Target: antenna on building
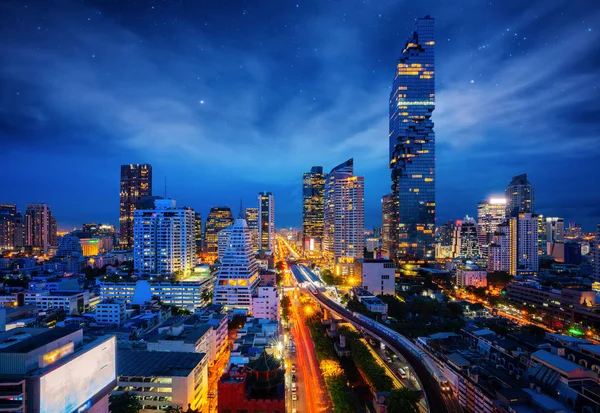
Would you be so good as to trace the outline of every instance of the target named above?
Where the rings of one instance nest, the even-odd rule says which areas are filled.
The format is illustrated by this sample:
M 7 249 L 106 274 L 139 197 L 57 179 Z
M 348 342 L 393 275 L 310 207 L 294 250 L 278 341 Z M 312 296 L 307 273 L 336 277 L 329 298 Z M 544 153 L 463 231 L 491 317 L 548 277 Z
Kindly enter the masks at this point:
M 239 214 L 238 217 L 239 219 L 243 219 L 244 218 L 243 213 L 243 205 L 242 198 L 240 198 Z

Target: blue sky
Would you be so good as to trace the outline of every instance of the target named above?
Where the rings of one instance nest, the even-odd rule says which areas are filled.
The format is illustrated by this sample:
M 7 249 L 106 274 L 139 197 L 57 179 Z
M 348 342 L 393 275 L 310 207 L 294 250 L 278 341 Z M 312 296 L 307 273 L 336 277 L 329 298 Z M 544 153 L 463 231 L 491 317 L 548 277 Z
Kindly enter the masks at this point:
M 148 162 L 153 166 L 155 194 L 163 194 L 165 177 L 168 195 L 206 215 L 211 205 L 231 205 L 236 212 L 241 196 L 246 206 L 255 204 L 258 191 L 275 192 L 277 226 L 301 224 L 301 174 L 315 164 L 328 169 L 354 156 L 356 173 L 365 176 L 366 226 L 380 224 L 380 197 L 389 191 L 387 107 L 395 65 L 415 18 L 429 14 L 436 18 L 436 82 L 437 222 L 475 213 L 477 201 L 502 192 L 514 174 L 527 173 L 536 190 L 536 212 L 580 222 L 589 231 L 600 221 L 600 127 L 600 71 L 600 11 L 592 0 L 418 1 L 193 1 L 7 1 L 0 2 L 0 142 L 3 176 L 0 202 L 17 203 L 21 210 L 30 202 L 47 202 L 63 229 L 89 221 L 118 223 L 119 164 Z

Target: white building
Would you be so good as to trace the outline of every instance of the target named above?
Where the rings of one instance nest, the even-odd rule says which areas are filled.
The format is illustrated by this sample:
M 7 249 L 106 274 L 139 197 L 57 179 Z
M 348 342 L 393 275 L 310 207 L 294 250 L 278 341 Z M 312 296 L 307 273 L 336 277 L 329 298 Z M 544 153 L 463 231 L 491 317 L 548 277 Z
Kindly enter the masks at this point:
M 354 276 L 363 288 L 367 290 L 374 295 L 395 295 L 395 267 L 394 262 L 388 259 L 368 259 L 358 259 L 355 261 Z
M 555 242 L 560 243 L 564 242 L 565 238 L 564 219 L 556 217 L 546 217 L 546 241 L 549 243 Z
M 218 258 L 217 258 L 219 262 L 222 262 L 223 257 L 227 248 L 231 231 L 231 226 L 229 226 L 222 230 L 218 233 Z
M 185 275 L 191 274 L 195 264 L 195 217 L 193 209 L 177 209 L 175 200 L 155 200 L 155 210 L 136 210 L 134 214 L 134 269 L 137 274 L 148 274 L 171 275 L 177 273 Z
M 478 241 L 480 253 L 482 258 L 487 258 L 489 246 L 493 241 L 494 235 L 499 225 L 503 223 L 506 217 L 506 198 L 490 198 L 489 200 L 478 203 L 477 231 Z
M 275 218 L 274 209 L 274 198 L 272 192 L 261 192 L 258 196 L 258 228 L 259 250 L 274 250 L 275 233 L 274 216 Z
M 354 260 L 363 257 L 364 249 L 364 177 L 354 176 L 353 159 L 349 160 L 333 168 L 326 178 L 325 189 L 324 212 L 324 251 L 326 255 L 336 266 L 335 274 L 342 277 L 350 276 L 354 268 Z
M 487 274 L 486 270 L 473 266 L 462 266 L 457 269 L 456 276 L 456 285 L 460 287 L 466 287 L 471 286 L 477 288 L 483 287 L 487 287 Z
M 215 304 L 222 305 L 230 309 L 236 309 L 248 311 L 251 310 L 252 302 L 252 296 L 256 290 L 260 280 L 259 273 L 259 268 L 255 258 L 252 245 L 251 233 L 247 226 L 245 219 L 237 218 L 231 229 L 230 237 L 217 278 L 213 300 Z
M 510 227 L 509 223 L 503 223 L 496 228 L 492 241 L 488 246 L 488 272 L 510 272 Z
M 510 275 L 529 274 L 537 274 L 539 262 L 538 249 L 538 218 L 530 213 L 520 213 L 518 216 L 510 218 Z
M 473 217 L 466 216 L 462 221 L 458 220 L 454 229 L 453 244 L 453 258 L 460 258 L 471 259 L 476 257 L 480 257 L 479 243 L 477 231 L 477 224 Z
M 106 301 L 96 304 L 95 309 L 95 318 L 97 323 L 102 324 L 111 325 L 115 325 L 120 326 L 127 318 L 126 305 L 124 301 L 116 301 Z
M 258 287 L 256 295 L 252 297 L 252 315 L 256 318 L 260 318 L 272 320 L 280 320 L 280 302 L 277 286 L 264 286 L 262 287 Z
M 366 241 L 366 249 L 367 251 L 372 253 L 373 252 L 377 249 L 379 248 L 379 238 L 367 238 Z
M 153 296 L 157 296 L 164 304 L 190 309 L 192 310 L 199 307 L 203 307 L 209 304 L 206 300 L 207 296 L 214 288 L 214 277 L 210 276 L 197 281 L 165 282 L 149 282 L 145 280 L 140 280 L 135 283 L 121 282 L 123 283 L 104 282 L 100 283 L 100 295 L 103 300 L 118 300 L 140 304 L 151 300 Z

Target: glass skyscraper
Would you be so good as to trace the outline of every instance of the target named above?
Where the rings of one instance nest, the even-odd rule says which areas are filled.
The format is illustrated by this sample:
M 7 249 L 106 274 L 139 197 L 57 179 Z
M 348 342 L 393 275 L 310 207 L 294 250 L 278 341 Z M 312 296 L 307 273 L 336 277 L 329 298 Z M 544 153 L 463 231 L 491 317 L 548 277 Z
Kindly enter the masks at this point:
M 313 166 L 310 172 L 303 173 L 303 207 L 302 211 L 303 219 L 303 238 L 302 240 L 305 250 L 321 250 L 322 246 L 324 222 L 324 195 L 325 177 L 322 166 Z
M 409 262 L 420 262 L 433 258 L 435 223 L 435 141 L 432 117 L 435 105 L 434 48 L 434 19 L 428 16 L 417 19 L 412 31 L 407 40 L 398 62 L 389 101 L 389 158 L 392 182 L 391 191 L 393 205 L 391 255 L 398 263 Z

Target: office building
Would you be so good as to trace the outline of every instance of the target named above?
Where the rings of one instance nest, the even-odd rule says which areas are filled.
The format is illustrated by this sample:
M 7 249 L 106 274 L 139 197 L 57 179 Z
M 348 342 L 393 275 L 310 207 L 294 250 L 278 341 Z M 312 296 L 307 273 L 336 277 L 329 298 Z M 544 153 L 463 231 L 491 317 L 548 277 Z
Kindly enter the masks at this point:
M 324 219 L 324 199 L 325 177 L 322 166 L 313 166 L 310 171 L 303 174 L 302 213 L 302 244 L 305 251 L 322 251 Z
M 83 330 L 59 327 L 50 329 L 42 328 L 17 328 L 0 333 L 0 410 L 7 412 L 33 412 L 44 413 L 65 412 L 72 413 L 77 412 L 108 413 L 109 409 L 108 396 L 116 383 L 116 340 L 114 336 L 103 336 L 84 345 Z
M 218 383 L 218 413 L 225 413 L 242 411 L 271 413 L 286 412 L 285 397 L 285 373 L 279 360 L 264 351 L 259 357 L 245 365 L 231 364 Z
M 477 224 L 472 217 L 467 216 L 462 220 L 457 220 L 454 231 L 453 244 L 453 258 L 473 259 L 480 256 L 477 228 Z
M 228 246 L 230 236 L 231 232 L 231 226 L 230 226 L 218 232 L 218 249 L 217 260 L 218 262 L 222 262 L 223 257 Z
M 381 255 L 386 258 L 390 258 L 390 252 L 392 248 L 392 228 L 394 224 L 392 220 L 394 216 L 394 212 L 393 209 L 394 207 L 392 194 L 388 194 L 383 196 L 381 201 L 382 207 L 381 241 Z
M 512 275 L 521 275 L 536 274 L 538 270 L 539 259 L 538 250 L 538 218 L 530 213 L 521 213 L 517 216 L 511 217 L 509 223 L 510 245 L 510 269 L 509 273 Z
M 196 257 L 202 252 L 203 245 L 202 238 L 203 233 L 202 228 L 202 215 L 198 212 L 194 212 L 194 227 L 195 247 Z
M 119 240 L 122 249 L 132 249 L 134 244 L 134 212 L 137 208 L 138 203 L 143 197 L 152 197 L 152 167 L 148 164 L 131 164 L 129 165 L 121 165 L 120 194 L 120 217 L 119 221 L 120 225 Z
M 218 252 L 218 234 L 220 231 L 233 224 L 234 220 L 230 207 L 226 206 L 220 206 L 218 207 L 212 207 L 210 211 L 205 224 L 204 241 L 204 252 L 215 260 Z
M 510 225 L 507 221 L 497 226 L 496 230 L 493 235 L 492 241 L 488 247 L 488 272 L 504 272 L 508 273 L 510 270 L 510 239 Z
M 456 272 L 456 285 L 459 287 L 471 287 L 478 288 L 487 287 L 487 273 L 485 269 L 480 269 L 476 266 L 470 265 L 461 265 Z
M 258 196 L 258 212 L 259 244 L 259 250 L 267 250 L 271 251 L 274 249 L 275 235 L 275 228 L 274 219 L 275 215 L 273 194 L 270 192 L 261 192 Z
M 58 249 L 55 256 L 58 258 L 62 258 L 74 256 L 82 256 L 83 250 L 80 239 L 75 236 L 70 234 L 67 234 L 59 238 Z
M 524 174 L 513 177 L 506 190 L 505 195 L 507 203 L 506 204 L 506 216 L 509 217 L 517 216 L 522 213 L 534 213 L 534 188 L 528 180 L 526 174 Z
M 446 259 L 453 258 L 455 224 L 453 220 L 449 220 L 437 228 L 435 237 L 436 241 L 435 250 L 435 259 Z
M 405 44 L 397 65 L 389 100 L 389 166 L 391 170 L 391 192 L 393 200 L 392 257 L 400 262 L 419 262 L 434 258 L 435 204 L 435 138 L 432 117 L 435 106 L 434 37 L 434 19 L 428 16 L 417 20 Z
M 258 251 L 259 247 L 259 233 L 258 212 L 258 208 L 252 207 L 247 207 L 244 214 L 249 229 L 251 233 L 253 249 Z
M 96 304 L 94 318 L 98 324 L 121 326 L 123 322 L 127 319 L 126 303 L 124 301 L 112 300 L 105 300 Z
M 280 306 L 278 290 L 277 286 L 271 285 L 269 286 L 259 286 L 256 293 L 252 298 L 252 313 L 253 317 L 263 319 L 274 320 L 278 321 L 280 317 Z
M 556 217 L 546 217 L 546 242 L 550 243 L 553 242 L 557 242 L 561 243 L 565 241 L 565 236 L 564 219 Z
M 0 251 L 7 250 L 11 250 L 16 247 L 15 242 L 15 220 L 17 212 L 16 205 L 12 204 L 0 204 Z
M 251 234 L 244 219 L 236 219 L 231 229 L 228 246 L 224 254 L 222 264 L 218 272 L 217 281 L 214 292 L 214 303 L 225 306 L 229 309 L 245 311 L 251 311 L 252 297 L 255 292 L 260 280 L 259 273 L 259 269 L 252 246 L 251 238 Z
M 49 254 L 51 247 L 57 247 L 57 234 L 56 221 L 52 215 L 48 204 L 28 204 L 25 216 L 25 246 L 30 248 L 35 253 Z
M 207 358 L 204 353 L 172 352 L 161 352 L 138 350 L 119 350 L 117 354 L 117 385 L 112 394 L 117 395 L 127 392 L 137 398 L 142 407 L 140 413 L 146 413 L 165 410 L 169 407 L 175 408 L 179 407 L 190 408 L 199 411 L 206 411 L 208 403 L 208 381 Z
M 352 274 L 354 267 L 354 260 L 363 257 L 364 253 L 364 176 L 354 176 L 353 159 L 349 160 L 333 168 L 326 178 L 325 190 L 324 223 L 324 251 L 327 257 L 335 266 L 335 276 L 340 277 L 345 277 Z
M 494 234 L 498 226 L 504 222 L 506 218 L 506 199 L 502 198 L 492 198 L 488 200 L 478 203 L 478 212 L 477 227 L 479 247 L 480 253 L 482 258 L 487 259 L 489 246 L 492 242 Z
M 83 256 L 88 257 L 92 257 L 96 256 L 102 252 L 110 250 L 106 248 L 110 245 L 109 237 L 104 237 L 102 238 L 83 238 L 79 239 L 81 249 Z M 104 243 L 105 239 L 109 243 L 107 244 Z
M 355 260 L 354 265 L 355 267 L 353 276 L 356 280 L 356 284 L 361 286 L 374 295 L 391 295 L 395 296 L 396 292 L 395 287 L 395 267 L 394 262 L 388 259 L 369 259 L 365 258 Z
M 174 275 L 189 276 L 195 265 L 195 244 L 194 211 L 190 209 L 182 209 L 176 208 L 176 201 L 170 200 L 155 200 L 155 210 L 136 210 L 134 214 L 134 269 L 137 274 L 146 274 L 167 276 Z
M 102 300 L 109 300 L 130 302 L 134 304 L 143 304 L 151 301 L 154 296 L 158 297 L 165 305 L 175 306 L 192 310 L 208 305 L 207 299 L 214 288 L 215 277 L 210 276 L 199 279 L 192 278 L 180 282 L 163 282 L 140 280 L 136 282 L 100 282 L 100 296 Z

